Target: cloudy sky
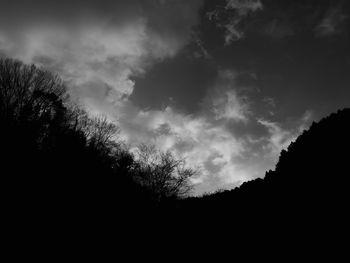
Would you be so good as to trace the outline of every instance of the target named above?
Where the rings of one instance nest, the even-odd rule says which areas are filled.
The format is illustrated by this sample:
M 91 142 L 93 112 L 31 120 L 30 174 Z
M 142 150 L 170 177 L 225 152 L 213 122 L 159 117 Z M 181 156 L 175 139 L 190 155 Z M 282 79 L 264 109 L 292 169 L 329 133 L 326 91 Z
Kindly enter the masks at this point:
M 0 56 L 17 58 L 27 63 L 35 63 L 61 75 L 68 85 L 71 97 L 93 114 L 103 114 L 118 124 L 122 131 L 121 137 L 133 147 L 143 142 L 155 144 L 160 150 L 171 150 L 176 154 L 187 159 L 188 164 L 199 169 L 200 173 L 192 181 L 196 187 L 195 194 L 235 187 L 245 181 L 264 176 L 266 170 L 274 167 L 281 149 L 285 147 L 313 122 L 338 109 L 350 106 L 350 1 L 343 0 L 106 0 L 0 0 Z

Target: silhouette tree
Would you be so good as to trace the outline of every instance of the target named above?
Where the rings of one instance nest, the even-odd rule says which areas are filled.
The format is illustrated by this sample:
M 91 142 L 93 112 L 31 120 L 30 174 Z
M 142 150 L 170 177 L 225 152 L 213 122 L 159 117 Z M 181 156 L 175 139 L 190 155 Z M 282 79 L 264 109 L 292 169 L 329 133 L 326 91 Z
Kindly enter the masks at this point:
M 264 179 L 257 179 L 244 183 L 238 188 L 200 197 L 193 197 L 181 200 L 175 205 L 181 213 L 196 218 L 208 218 L 208 215 L 219 215 L 220 219 L 227 218 L 232 222 L 244 225 L 250 225 L 257 223 L 253 220 L 257 219 L 262 227 L 271 226 L 275 227 L 279 226 L 292 232 L 298 227 L 297 234 L 300 229 L 314 234 L 319 233 L 320 229 L 326 228 L 330 231 L 341 231 L 347 227 L 349 218 L 347 210 L 349 195 L 349 179 L 350 170 L 348 164 L 350 144 L 350 109 L 346 108 L 330 115 L 317 123 L 314 122 L 310 128 L 302 133 L 296 140 L 289 145 L 288 149 L 282 151 L 278 162 L 274 171 L 267 171 Z
M 171 153 L 159 153 L 155 151 L 146 158 L 145 150 L 138 161 L 118 139 L 119 128 L 104 117 L 90 117 L 88 113 L 70 101 L 62 80 L 58 77 L 33 65 L 29 66 L 15 60 L 0 59 L 0 144 L 0 157 L 1 176 L 9 194 L 14 195 L 13 204 L 35 203 L 38 208 L 30 211 L 52 211 L 57 208 L 76 213 L 82 209 L 86 211 L 94 209 L 106 214 L 110 207 L 117 207 L 122 210 L 130 209 L 143 211 L 166 199 L 183 197 L 190 192 L 191 186 L 188 179 L 194 174 L 193 170 L 186 168 L 183 160 L 176 159 Z
M 58 77 L 33 65 L 29 66 L 15 60 L 7 59 L 0 59 L 0 140 L 1 144 L 0 153 L 0 166 L 2 170 L 1 174 L 7 188 L 17 194 L 18 201 L 23 202 L 26 194 L 28 200 L 36 196 L 41 199 L 36 199 L 37 204 L 60 199 L 61 203 L 84 195 L 87 200 L 96 197 L 101 198 L 108 192 L 112 192 L 113 187 L 118 188 L 118 184 L 126 177 L 131 176 L 130 171 L 116 169 L 118 161 L 123 162 L 124 155 L 117 142 L 118 128 L 104 118 L 90 118 L 86 112 L 70 102 L 63 81 Z M 129 188 L 136 187 L 135 184 L 129 184 Z
M 192 191 L 192 186 L 189 180 L 192 176 L 196 174 L 195 170 L 187 167 L 184 159 L 176 158 L 172 153 L 168 151 L 164 153 L 159 151 L 153 146 L 143 144 L 139 146 L 137 153 L 138 161 L 134 169 L 135 176 L 141 185 L 149 189 L 154 193 L 157 200 L 158 201 L 168 198 L 181 198 L 186 196 Z

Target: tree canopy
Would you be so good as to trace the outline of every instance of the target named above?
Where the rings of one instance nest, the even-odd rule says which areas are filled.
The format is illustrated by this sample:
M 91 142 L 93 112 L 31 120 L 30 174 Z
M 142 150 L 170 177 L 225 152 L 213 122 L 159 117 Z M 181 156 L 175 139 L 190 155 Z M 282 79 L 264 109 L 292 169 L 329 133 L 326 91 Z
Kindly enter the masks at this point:
M 89 206 L 93 203 L 101 207 L 111 206 L 118 207 L 124 206 L 137 207 L 141 209 L 157 206 L 166 199 L 184 197 L 189 193 L 190 187 L 189 178 L 194 174 L 193 170 L 185 168 L 184 161 L 176 158 L 170 153 L 153 152 L 153 157 L 158 160 L 145 159 L 144 145 L 139 150 L 144 154 L 138 159 L 130 152 L 123 142 L 118 139 L 119 128 L 104 117 L 91 117 L 87 112 L 70 101 L 65 83 L 57 76 L 33 65 L 26 65 L 19 61 L 10 59 L 0 59 L 0 119 L 1 127 L 0 134 L 1 146 L 0 150 L 1 156 L 0 162 L 3 178 L 9 194 L 17 193 L 16 198 L 19 203 L 26 202 L 25 195 L 35 199 L 35 203 L 41 207 L 53 202 L 57 204 L 62 203 L 69 206 L 76 202 Z

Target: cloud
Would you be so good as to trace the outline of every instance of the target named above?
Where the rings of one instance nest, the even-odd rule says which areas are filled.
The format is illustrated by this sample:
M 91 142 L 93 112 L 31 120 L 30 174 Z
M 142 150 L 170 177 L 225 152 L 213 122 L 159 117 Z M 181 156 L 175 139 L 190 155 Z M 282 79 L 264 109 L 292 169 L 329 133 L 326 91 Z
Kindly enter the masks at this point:
M 204 46 L 203 40 L 202 42 L 198 36 L 194 36 L 194 40 L 196 44 L 197 48 L 198 49 L 194 51 L 194 57 L 198 59 L 202 58 L 205 59 L 212 59 L 212 57 L 208 51 Z
M 252 14 L 263 9 L 263 3 L 259 0 L 226 0 L 226 5 L 223 7 L 219 7 L 214 10 L 207 13 L 209 20 L 214 20 L 217 22 L 217 26 L 221 27 L 225 29 L 225 35 L 224 37 L 226 46 L 230 44 L 234 41 L 236 41 L 244 37 L 244 30 L 242 30 L 240 26 L 243 20 Z
M 263 6 L 260 0 L 227 0 L 225 9 L 228 11 L 233 11 L 234 15 L 229 19 L 228 23 L 223 26 L 226 30 L 225 35 L 225 44 L 227 45 L 231 43 L 244 37 L 244 31 L 240 29 L 239 25 L 242 21 L 244 19 L 250 14 L 263 9 Z
M 278 159 L 281 150 L 286 148 L 309 124 L 312 117 L 311 113 L 307 112 L 302 116 L 294 121 L 290 128 L 284 128 L 282 123 L 252 116 L 249 121 L 262 126 L 265 132 L 261 134 L 237 134 L 235 128 L 230 127 L 226 121 L 218 121 L 205 114 L 193 115 L 183 113 L 172 107 L 167 107 L 162 110 L 141 110 L 130 104 L 126 115 L 118 115 L 119 124 L 122 128 L 122 138 L 133 147 L 143 143 L 152 144 L 162 151 L 170 150 L 177 156 L 185 159 L 190 167 L 199 169 L 200 173 L 191 181 L 196 187 L 195 195 L 218 190 L 234 188 L 244 182 L 263 176 L 265 171 L 273 169 Z
M 312 112 L 308 110 L 304 113 L 302 117 L 293 124 L 293 128 L 287 129 L 282 127 L 281 124 L 266 119 L 260 118 L 257 119 L 257 122 L 266 128 L 268 132 L 268 136 L 263 139 L 267 142 L 262 146 L 265 151 L 265 155 L 275 158 L 279 155 L 282 149 L 286 149 L 292 141 L 293 141 L 306 129 L 307 129 L 313 117 Z
M 245 181 L 264 176 L 265 169 L 272 168 L 277 158 L 277 152 L 296 136 L 297 130 L 282 128 L 282 124 L 259 116 L 253 107 L 245 88 L 238 84 L 237 77 L 241 74 L 231 70 L 219 70 L 217 79 L 208 91 L 203 103 L 203 110 L 195 114 L 188 114 L 169 106 L 162 109 L 141 109 L 128 99 L 136 87 L 132 77 L 146 73 L 153 64 L 175 56 L 191 39 L 192 28 L 196 25 L 201 1 L 163 0 L 138 1 L 134 0 L 123 1 L 101 0 L 99 2 L 86 0 L 68 1 L 35 0 L 29 1 L 10 0 L 4 3 L 0 11 L 0 54 L 18 58 L 28 63 L 35 63 L 60 74 L 68 84 L 72 97 L 79 100 L 93 114 L 103 114 L 120 125 L 122 138 L 133 147 L 141 143 L 152 143 L 162 150 L 171 150 L 179 156 L 186 158 L 188 163 L 200 169 L 201 174 L 192 180 L 196 187 L 197 193 L 235 187 Z M 234 12 L 239 21 L 252 13 L 262 9 L 261 1 L 226 1 L 225 10 Z M 241 134 L 236 131 L 243 126 L 260 124 L 266 131 L 266 135 Z M 203 47 L 202 54 L 207 56 L 202 43 L 198 42 Z M 233 41 L 229 36 L 227 42 Z
M 279 19 L 273 19 L 273 20 L 266 23 L 267 24 L 262 27 L 261 33 L 274 39 L 281 39 L 295 35 L 295 30 L 292 25 L 284 22 Z
M 257 121 L 268 130 L 269 134 L 270 135 L 266 138 L 268 143 L 264 146 L 266 150 L 268 150 L 269 154 L 275 155 L 280 153 L 280 151 L 288 146 L 295 138 L 295 136 L 291 131 L 283 129 L 279 124 L 268 120 L 262 119 L 258 119 Z
M 275 108 L 276 106 L 276 102 L 274 98 L 270 97 L 264 97 L 263 100 L 264 103 L 268 106 L 272 108 Z
M 235 183 L 248 180 L 250 173 L 233 160 L 245 152 L 244 141 L 234 136 L 223 123 L 220 125 L 211 119 L 204 116 L 196 116 L 183 114 L 170 107 L 168 107 L 163 110 L 157 110 L 143 111 L 135 110 L 132 118 L 125 119 L 119 118 L 119 122 L 122 127 L 124 139 L 136 146 L 142 143 L 151 143 L 163 151 L 170 150 L 177 155 L 186 159 L 188 163 L 192 167 L 198 168 L 201 172 L 199 176 L 193 179 L 193 183 L 201 184 L 200 187 L 203 191 L 212 191 L 218 188 L 225 188 Z
M 197 23 L 197 12 L 201 5 L 201 1 L 160 1 L 156 0 L 146 1 L 122 1 L 102 0 L 98 2 L 94 1 L 56 1 L 44 0 L 24 1 L 15 0 L 3 3 L 0 12 L 0 52 L 4 55 L 17 58 L 29 63 L 35 63 L 58 73 L 69 83 L 71 95 L 92 108 L 99 106 L 108 107 L 108 104 L 120 103 L 126 99 L 132 94 L 135 84 L 130 77 L 142 74 L 153 64 L 176 55 L 178 51 L 190 41 L 192 27 Z
M 256 12 L 254 11 L 262 10 L 263 6 L 260 0 L 226 0 L 226 9 L 232 9 L 237 10 L 237 13 L 242 16 L 246 16 L 249 12 Z
M 210 102 L 208 103 L 211 110 L 214 115 L 214 119 L 219 120 L 231 121 L 236 122 L 242 122 L 246 123 L 248 121 L 250 113 L 251 113 L 250 104 L 248 97 L 240 93 L 242 88 L 237 83 L 237 76 L 241 75 L 231 70 L 219 70 L 218 78 L 213 88 L 210 90 L 208 95 Z
M 325 15 L 321 21 L 315 28 L 315 32 L 316 36 L 321 37 L 327 37 L 342 33 L 342 24 L 348 19 L 347 15 L 343 13 L 342 6 L 343 5 L 339 4 L 335 6 L 333 6 L 327 11 Z
M 240 98 L 234 90 L 230 90 L 232 91 L 227 91 L 220 97 L 214 99 L 213 102 L 213 111 L 215 115 L 215 118 L 220 120 L 221 119 L 237 121 L 241 121 L 245 122 L 248 121 L 247 115 L 249 114 L 249 105 L 245 102 L 243 101 L 244 97 Z
M 236 135 L 227 124 L 231 123 L 243 125 L 250 119 L 250 108 L 243 100 L 244 95 L 235 81 L 240 74 L 230 70 L 218 70 L 217 80 L 208 92 L 203 111 L 193 114 L 184 113 L 173 107 L 168 106 L 161 110 L 141 109 L 129 102 L 125 102 L 122 106 L 115 105 L 114 112 L 118 113 L 115 118 L 122 129 L 121 136 L 132 148 L 143 143 L 153 144 L 162 151 L 170 150 L 177 155 L 186 159 L 189 166 L 200 169 L 200 174 L 192 180 L 196 187 L 196 194 L 212 191 L 222 188 L 228 188 L 236 186 L 245 181 L 263 174 L 257 165 L 245 164 L 241 161 L 247 153 L 248 148 L 246 139 Z M 113 110 L 109 115 L 113 117 Z
M 259 177 L 263 177 L 266 170 L 273 169 L 278 159 L 280 150 L 287 147 L 308 124 L 313 115 L 309 112 L 290 124 L 291 128 L 283 128 L 284 124 L 261 117 L 249 103 L 245 102 L 242 98 L 249 100 L 244 88 L 238 85 L 237 79 L 240 74 L 231 70 L 219 70 L 216 81 L 208 92 L 203 111 L 193 114 L 188 114 L 173 107 L 168 106 L 161 110 L 141 109 L 130 103 L 117 110 L 118 114 L 118 121 L 122 131 L 122 138 L 133 147 L 143 143 L 153 144 L 159 149 L 165 151 L 170 150 L 178 156 L 185 158 L 190 166 L 200 170 L 200 174 L 193 178 L 192 182 L 196 187 L 195 195 L 222 189 L 228 189 L 238 186 L 243 182 Z M 243 133 L 238 130 L 249 125 L 261 126 L 263 132 L 254 135 L 248 128 Z M 216 111 L 212 112 L 214 104 Z

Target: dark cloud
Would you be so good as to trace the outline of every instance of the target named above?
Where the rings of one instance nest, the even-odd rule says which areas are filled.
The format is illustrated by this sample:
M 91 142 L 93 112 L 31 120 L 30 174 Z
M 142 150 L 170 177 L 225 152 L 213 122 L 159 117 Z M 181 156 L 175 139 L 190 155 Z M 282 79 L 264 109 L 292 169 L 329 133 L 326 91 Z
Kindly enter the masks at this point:
M 206 14 L 209 20 L 213 21 L 219 27 L 224 29 L 224 44 L 228 45 L 235 41 L 239 40 L 244 37 L 245 26 L 244 23 L 252 14 L 263 9 L 263 5 L 261 0 L 227 0 L 221 5 L 217 5 L 214 10 L 209 10 Z
M 1 26 L 0 30 L 17 35 L 22 31 L 27 31 L 33 27 L 38 28 L 48 28 L 65 27 L 74 30 L 81 31 L 81 28 L 94 27 L 102 27 L 106 30 L 118 30 L 138 21 L 143 23 L 147 26 L 148 34 L 153 34 L 161 38 L 166 38 L 170 41 L 179 42 L 186 42 L 190 35 L 191 28 L 197 21 L 198 17 L 197 13 L 202 1 L 198 0 L 191 1 L 157 0 L 144 1 L 140 0 L 127 0 L 123 1 L 103 0 L 99 1 L 87 0 L 78 0 L 72 1 L 64 0 L 60 1 L 50 0 L 36 0 L 30 1 L 20 0 L 8 1 L 6 0 L 1 2 L 0 17 Z
M 282 39 L 286 37 L 306 34 L 320 36 L 329 36 L 343 34 L 347 34 L 350 25 L 347 22 L 350 9 L 349 1 L 339 0 L 287 0 L 283 1 L 269 0 L 264 0 L 260 1 L 254 0 L 227 0 L 222 2 L 213 9 L 207 9 L 207 18 L 216 24 L 218 27 L 223 29 L 223 36 L 227 45 L 234 41 L 241 40 L 248 36 L 253 36 L 259 34 L 270 37 L 274 39 Z
M 325 14 L 321 21 L 315 28 L 315 32 L 317 36 L 324 37 L 336 35 L 340 34 L 344 32 L 344 25 L 349 18 L 349 13 L 346 13 L 345 8 L 346 10 L 345 5 L 343 1 L 342 1 L 337 4 L 333 6 L 330 7 Z
M 116 1 L 109 0 L 91 1 L 57 1 L 45 0 L 23 1 L 16 0 L 2 2 L 0 13 L 0 52 L 6 55 L 18 58 L 27 62 L 39 64 L 61 74 L 64 79 L 70 83 L 72 96 L 90 104 L 103 104 L 107 101 L 117 103 L 123 98 L 127 98 L 134 92 L 134 82 L 129 78 L 142 74 L 152 65 L 167 58 L 174 57 L 191 39 L 191 30 L 198 20 L 198 11 L 201 6 L 201 1 L 197 0 L 193 1 L 155 0 L 145 1 L 138 0 Z M 109 98 L 103 98 L 102 94 L 108 94 Z
M 135 90 L 130 99 L 138 105 L 143 108 L 151 107 L 161 109 L 166 103 L 192 113 L 199 110 L 200 105 L 200 101 L 205 94 L 206 90 L 212 86 L 217 74 L 217 69 L 215 63 L 209 59 L 196 58 L 192 54 L 192 50 L 198 50 L 191 46 L 191 48 L 185 48 L 175 57 L 160 64 L 155 65 L 148 71 L 146 75 L 134 78 L 136 85 Z
M 286 37 L 293 36 L 295 33 L 294 29 L 295 30 L 291 24 L 285 23 L 284 22 L 277 19 L 270 20 L 272 21 L 266 23 L 262 28 L 261 32 L 265 35 L 275 39 L 281 39 Z
M 124 1 L 106 0 L 95 1 L 89 0 L 63 1 L 43 0 L 2 0 L 0 12 L 0 56 L 9 56 L 40 65 L 60 74 L 67 83 L 72 97 L 76 99 L 93 114 L 103 114 L 120 125 L 122 138 L 130 144 L 131 149 L 139 143 L 154 143 L 160 150 L 171 150 L 202 171 L 193 181 L 197 188 L 197 193 L 238 186 L 243 182 L 264 175 L 265 170 L 273 168 L 281 149 L 286 147 L 312 121 L 342 106 L 349 106 L 349 47 L 348 26 L 349 1 L 313 0 L 208 0 L 203 3 L 199 0 L 128 0 Z

